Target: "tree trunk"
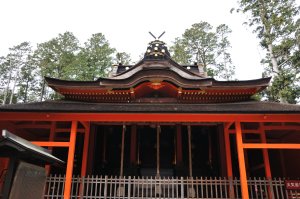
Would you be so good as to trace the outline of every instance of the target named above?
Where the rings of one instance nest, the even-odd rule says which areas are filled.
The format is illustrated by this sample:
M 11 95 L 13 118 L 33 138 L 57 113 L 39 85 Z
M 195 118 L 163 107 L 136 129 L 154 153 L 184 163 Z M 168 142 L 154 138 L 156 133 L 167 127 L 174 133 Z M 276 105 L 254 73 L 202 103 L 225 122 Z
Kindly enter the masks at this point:
M 19 77 L 19 75 L 17 75 L 14 81 L 13 87 L 11 93 L 9 104 L 12 104 L 14 94 L 16 83 Z
M 266 17 L 266 10 L 265 12 L 266 6 L 264 0 L 260 0 L 260 17 L 262 21 L 263 26 L 265 31 L 264 30 L 266 41 L 268 46 L 268 50 L 270 54 L 271 64 L 272 62 L 272 68 L 274 72 L 273 78 L 279 75 L 279 70 L 278 63 L 273 51 L 273 44 L 271 40 L 271 30 L 270 23 Z M 279 94 L 279 99 L 281 103 L 286 103 L 286 100 L 282 97 L 280 93 Z M 272 86 L 271 84 L 270 86 Z M 272 85 L 272 82 L 271 83 Z
M 9 87 L 12 75 L 12 70 L 10 70 L 9 78 L 8 81 L 6 89 L 4 94 L 4 98 L 2 103 L 3 105 L 6 104 L 7 97 L 8 95 Z
M 29 79 L 27 79 L 25 90 L 24 99 L 24 103 L 28 102 L 27 101 L 27 96 L 29 84 Z
M 270 44 L 268 44 L 268 50 L 270 54 L 272 66 L 273 66 L 273 71 L 277 74 L 274 76 L 277 76 L 279 72 L 279 68 L 278 65 L 277 60 L 274 55 L 273 50 L 273 46 L 270 42 Z
M 43 100 L 44 94 L 45 84 L 45 80 L 43 80 L 41 93 L 40 100 L 41 102 Z

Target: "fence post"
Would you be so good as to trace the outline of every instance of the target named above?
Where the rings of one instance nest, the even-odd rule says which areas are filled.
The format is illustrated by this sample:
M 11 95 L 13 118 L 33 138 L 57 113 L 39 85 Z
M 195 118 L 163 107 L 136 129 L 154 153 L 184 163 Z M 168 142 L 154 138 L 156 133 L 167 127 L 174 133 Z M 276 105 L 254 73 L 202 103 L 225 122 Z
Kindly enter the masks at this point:
M 107 178 L 109 177 L 105 176 L 104 187 L 104 199 L 108 198 L 107 197 L 107 183 L 108 179 Z
M 80 198 L 83 198 L 84 192 L 84 191 L 85 177 L 83 176 L 81 177 L 80 190 Z M 79 177 L 78 180 L 80 179 Z
M 268 187 L 269 197 L 270 199 L 274 199 L 275 197 L 274 198 L 274 193 L 272 181 L 272 178 L 267 178 L 266 181 L 268 182 L 269 186 Z
M 183 199 L 184 197 L 184 186 L 183 177 L 181 177 L 181 198 Z
M 229 182 L 229 197 L 232 199 L 236 198 L 235 197 L 234 190 L 233 182 L 233 178 L 231 177 L 228 178 Z
M 127 198 L 130 199 L 131 197 L 131 176 L 129 176 L 128 179 L 128 193 Z

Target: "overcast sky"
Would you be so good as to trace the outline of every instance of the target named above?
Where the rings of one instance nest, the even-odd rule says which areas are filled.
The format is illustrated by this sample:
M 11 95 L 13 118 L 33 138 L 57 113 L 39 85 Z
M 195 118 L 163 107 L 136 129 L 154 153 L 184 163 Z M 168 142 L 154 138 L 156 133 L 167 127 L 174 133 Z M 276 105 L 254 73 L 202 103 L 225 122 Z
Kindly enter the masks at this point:
M 149 30 L 157 36 L 166 30 L 165 35 L 160 39 L 167 43 L 167 45 L 171 45 L 174 38 L 182 35 L 186 28 L 190 28 L 192 24 L 202 21 L 206 21 L 215 26 L 224 23 L 228 25 L 233 31 L 230 38 L 232 46 L 232 58 L 237 70 L 236 71 L 238 79 L 252 79 L 261 77 L 262 68 L 260 62 L 263 54 L 258 45 L 258 41 L 252 33 L 250 29 L 242 24 L 245 19 L 243 15 L 234 14 L 230 14 L 230 9 L 236 6 L 236 0 L 185 0 L 181 1 L 175 0 L 152 0 L 150 1 L 140 0 L 42 0 L 1 0 L 0 3 L 0 55 L 6 55 L 8 48 L 25 41 L 31 42 L 34 47 L 39 43 L 49 40 L 66 31 L 72 31 L 82 44 L 94 33 L 103 33 L 109 41 L 112 47 L 116 48 L 119 52 L 122 51 L 130 53 L 134 61 L 137 60 L 140 55 L 145 52 L 148 43 L 153 39 L 148 33 Z

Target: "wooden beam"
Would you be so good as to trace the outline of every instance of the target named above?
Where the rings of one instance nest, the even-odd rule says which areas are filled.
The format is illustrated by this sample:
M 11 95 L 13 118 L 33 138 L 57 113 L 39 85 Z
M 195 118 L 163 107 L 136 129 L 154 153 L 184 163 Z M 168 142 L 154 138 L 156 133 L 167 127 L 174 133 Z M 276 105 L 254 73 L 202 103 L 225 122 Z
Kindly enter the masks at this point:
M 230 130 L 229 129 L 232 125 L 234 122 L 226 122 L 228 123 L 224 123 L 224 129 Z
M 245 163 L 244 150 L 243 146 L 242 133 L 241 126 L 240 122 L 235 122 L 236 134 L 237 149 L 238 155 L 240 175 L 240 179 L 242 196 L 243 199 L 249 199 L 248 185 L 247 180 L 246 168 Z
M 48 141 L 44 142 L 36 141 L 32 141 L 31 143 L 39 146 L 46 147 L 69 147 L 69 144 L 71 143 L 67 142 L 54 142 Z
M 70 199 L 71 189 L 72 182 L 72 178 L 74 162 L 75 148 L 76 141 L 77 123 L 79 122 L 75 121 L 72 121 L 70 137 L 70 143 L 69 147 L 67 164 L 66 175 L 65 183 L 64 196 L 65 199 Z
M 51 125 L 49 124 L 20 124 L 15 126 L 17 127 L 15 128 L 20 129 L 50 129 L 51 127 Z
M 265 126 L 263 127 L 265 131 L 266 130 L 287 130 L 300 131 L 300 126 L 293 125 L 289 126 L 277 126 L 273 125 L 271 126 Z
M 26 125 L 22 124 L 23 125 L 17 125 L 14 127 L 18 130 L 23 129 L 50 129 L 51 127 L 51 125 L 38 125 L 30 124 Z M 56 127 L 55 132 L 62 132 L 60 133 L 65 132 L 70 133 L 71 128 L 57 128 Z M 85 129 L 77 129 L 77 132 L 80 133 L 84 133 L 85 131 Z
M 7 112 L 0 112 L 0 121 L 68 121 L 72 120 L 77 121 L 81 120 L 86 121 L 99 121 L 116 122 L 230 122 L 234 121 L 247 122 L 300 122 L 300 114 L 208 114 L 186 113 L 41 113 Z
M 242 130 L 244 134 L 247 133 L 256 134 L 260 134 L 259 130 L 257 129 L 252 129 L 254 130 L 250 129 L 244 129 Z M 233 129 L 229 129 L 231 130 L 228 130 L 230 134 L 234 134 L 237 132 Z
M 85 122 L 81 121 L 80 122 L 83 126 L 85 129 L 89 128 L 89 122 Z
M 289 145 L 289 143 L 283 144 L 282 143 L 278 144 L 264 144 L 250 143 L 246 143 L 248 144 L 243 144 L 243 148 L 248 149 L 300 149 L 300 144 L 294 144 L 290 143 Z
M 56 132 L 59 133 L 57 132 L 62 133 L 70 133 L 71 129 L 69 128 L 58 128 L 54 131 Z M 85 129 L 77 129 L 77 132 L 80 133 L 84 133 L 85 131 Z

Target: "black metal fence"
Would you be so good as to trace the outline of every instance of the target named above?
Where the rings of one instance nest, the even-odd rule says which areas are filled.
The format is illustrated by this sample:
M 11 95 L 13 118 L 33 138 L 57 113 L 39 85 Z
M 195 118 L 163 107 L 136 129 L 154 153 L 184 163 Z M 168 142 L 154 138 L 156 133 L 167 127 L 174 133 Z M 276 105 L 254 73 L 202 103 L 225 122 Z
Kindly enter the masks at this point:
M 138 178 L 132 177 L 119 177 L 97 176 L 79 177 L 73 176 L 72 183 L 71 198 L 81 198 L 86 199 L 90 198 L 97 199 L 128 198 L 195 198 L 241 198 L 240 181 L 236 178 L 232 179 L 222 178 L 167 178 L 142 177 Z M 291 191 L 286 190 L 284 180 L 279 178 L 270 180 L 263 178 L 248 178 L 249 197 L 256 199 L 264 199 L 268 198 L 277 199 L 281 199 L 300 198 L 300 194 L 297 190 Z M 56 199 L 63 198 L 63 194 L 65 178 L 64 176 L 55 176 L 48 176 L 47 182 L 45 198 L 50 199 Z

